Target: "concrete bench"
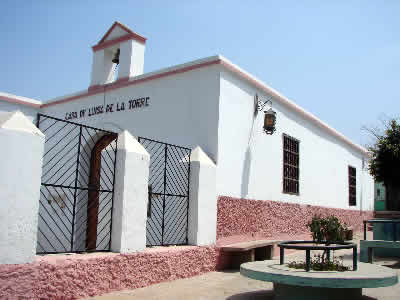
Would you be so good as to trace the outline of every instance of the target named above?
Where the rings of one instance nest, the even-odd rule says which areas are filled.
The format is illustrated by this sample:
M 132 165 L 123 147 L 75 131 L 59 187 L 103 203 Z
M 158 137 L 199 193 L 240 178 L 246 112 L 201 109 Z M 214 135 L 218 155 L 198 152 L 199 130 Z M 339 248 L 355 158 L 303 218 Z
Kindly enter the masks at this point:
M 269 282 L 273 282 L 274 296 L 274 300 L 312 300 L 363 299 L 362 294 L 362 288 L 372 288 L 392 286 L 398 283 L 398 278 L 396 270 L 386 267 L 374 264 L 362 263 L 359 264 L 357 271 L 346 271 L 342 272 L 332 271 L 316 271 L 312 270 L 308 272 L 304 270 L 290 268 L 286 265 L 280 265 L 280 260 L 270 260 L 259 262 L 249 262 L 241 265 L 240 270 L 240 274 L 246 277 L 257 280 Z
M 274 246 L 282 241 L 276 240 L 254 240 L 256 241 L 251 241 L 232 244 L 220 247 L 222 251 L 231 253 L 231 269 L 239 269 L 242 263 L 255 261 L 270 260 L 274 255 Z
M 373 249 L 376 248 L 382 248 L 399 249 L 400 252 L 400 241 L 375 240 L 360 240 L 360 261 L 363 262 L 373 263 Z

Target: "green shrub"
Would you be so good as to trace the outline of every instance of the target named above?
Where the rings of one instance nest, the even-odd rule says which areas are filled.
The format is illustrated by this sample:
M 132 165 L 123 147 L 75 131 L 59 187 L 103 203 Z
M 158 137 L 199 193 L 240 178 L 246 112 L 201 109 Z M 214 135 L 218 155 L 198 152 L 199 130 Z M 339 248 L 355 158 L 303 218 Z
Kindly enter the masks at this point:
M 315 215 L 307 225 L 312 234 L 313 241 L 316 243 L 323 243 L 327 245 L 337 242 L 343 242 L 345 239 L 345 234 L 348 227 L 344 224 L 342 225 L 338 218 L 332 215 L 327 217 L 321 217 Z M 343 259 L 340 261 L 336 259 L 333 252 L 333 259 L 329 261 L 327 254 L 327 249 L 321 254 L 315 255 L 310 261 L 310 269 L 317 271 L 345 271 L 349 270 L 349 267 L 343 265 Z M 305 269 L 307 264 L 303 261 L 295 262 L 289 262 L 288 267 L 299 269 Z
M 345 238 L 345 233 L 347 229 L 346 224 L 342 225 L 338 219 L 338 218 L 332 215 L 324 218 L 324 217 L 314 215 L 312 219 L 307 225 L 310 230 L 312 234 L 313 241 L 319 243 L 325 243 L 328 245 L 334 242 L 343 242 Z

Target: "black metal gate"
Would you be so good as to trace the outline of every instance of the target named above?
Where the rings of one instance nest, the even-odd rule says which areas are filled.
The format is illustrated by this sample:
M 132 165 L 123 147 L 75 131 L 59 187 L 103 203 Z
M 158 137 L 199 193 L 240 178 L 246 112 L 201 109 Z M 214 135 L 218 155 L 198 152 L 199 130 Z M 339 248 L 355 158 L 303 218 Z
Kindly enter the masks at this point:
M 189 189 L 190 159 L 191 149 L 170 144 L 164 143 L 141 137 L 138 140 L 150 154 L 149 196 L 147 227 L 146 237 L 148 246 L 165 245 L 182 245 L 188 243 L 188 223 Z
M 45 135 L 45 146 L 42 172 L 39 208 L 37 253 L 52 253 L 98 251 L 109 251 L 111 243 L 112 215 L 117 144 L 117 134 L 112 132 L 99 129 L 51 117 L 46 115 L 38 114 L 37 126 Z

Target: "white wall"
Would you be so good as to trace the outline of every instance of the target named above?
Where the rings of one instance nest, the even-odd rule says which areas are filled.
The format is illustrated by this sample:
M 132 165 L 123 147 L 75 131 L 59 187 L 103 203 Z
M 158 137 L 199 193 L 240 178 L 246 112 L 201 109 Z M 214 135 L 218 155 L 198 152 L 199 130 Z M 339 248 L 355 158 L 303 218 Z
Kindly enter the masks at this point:
M 362 154 L 348 145 L 329 134 L 310 121 L 303 118 L 281 103 L 277 99 L 273 99 L 273 108 L 277 113 L 276 132 L 272 135 L 267 135 L 262 132 L 264 113 L 260 111 L 255 120 L 253 119 L 254 97 L 256 93 L 264 100 L 269 99 L 268 95 L 248 84 L 231 73 L 222 70 L 221 77 L 218 156 L 217 167 L 217 194 L 252 199 L 281 201 L 291 203 L 308 204 L 339 208 L 373 210 L 373 181 L 366 171 L 362 173 Z M 283 133 L 300 140 L 300 192 L 298 196 L 283 193 Z M 357 169 L 357 206 L 348 206 L 348 168 L 349 164 Z M 363 204 L 359 204 L 362 196 Z
M 37 112 L 38 114 L 39 109 L 38 109 L 28 106 L 20 104 L 3 101 L 0 98 L 0 111 L 9 112 L 17 111 L 21 111 L 28 119 L 32 121 L 36 120 Z
M 119 132 L 126 129 L 134 136 L 140 136 L 192 148 L 198 145 L 209 155 L 213 158 L 217 155 L 217 132 L 219 81 L 219 74 L 216 66 L 209 67 L 170 76 L 133 85 L 103 93 L 56 105 L 43 108 L 42 113 L 64 119 L 67 112 L 77 111 L 91 107 L 125 101 L 125 110 L 111 113 L 105 113 L 88 117 L 73 119 L 71 121 Z M 149 96 L 149 106 L 129 110 L 127 106 L 128 100 Z
M 362 205 L 361 209 L 364 210 L 374 210 L 374 189 L 375 183 L 374 178 L 370 175 L 368 170 L 367 167 L 367 163 L 365 163 L 365 167 L 362 175 L 363 175 L 364 178 L 362 182 L 363 186 L 362 187 L 362 194 L 361 196 L 363 200 L 362 201 Z
M 38 212 L 40 192 L 40 182 L 44 140 L 44 136 L 22 113 L 8 113 L 0 112 L 0 153 L 3 158 L 0 170 L 0 197 L 1 201 L 0 212 L 0 264 L 9 264 L 28 263 L 33 261 L 35 256 L 36 241 L 38 218 Z
M 362 172 L 362 155 L 359 151 L 333 136 L 309 120 L 304 118 L 277 100 L 273 98 L 273 108 L 277 113 L 277 131 L 271 136 L 264 134 L 262 129 L 263 111 L 253 121 L 253 97 L 257 92 L 263 100 L 269 98 L 264 93 L 240 79 L 222 67 L 215 65 L 154 80 L 147 81 L 69 102 L 44 108 L 43 113 L 64 119 L 66 113 L 96 106 L 115 103 L 125 102 L 125 111 L 107 113 L 70 120 L 118 132 L 125 129 L 135 136 L 141 136 L 192 148 L 198 145 L 217 163 L 217 194 L 253 199 L 261 199 L 353 209 L 372 210 L 373 206 L 373 187 L 372 180 L 367 172 Z M 282 166 L 283 162 L 282 137 L 284 133 L 300 140 L 300 194 L 296 196 L 282 193 Z M 348 168 L 349 164 L 357 169 L 357 206 L 348 206 Z M 149 106 L 130 110 L 127 104 L 130 99 L 135 99 L 149 96 Z M 139 80 L 152 74 L 145 74 L 134 79 Z

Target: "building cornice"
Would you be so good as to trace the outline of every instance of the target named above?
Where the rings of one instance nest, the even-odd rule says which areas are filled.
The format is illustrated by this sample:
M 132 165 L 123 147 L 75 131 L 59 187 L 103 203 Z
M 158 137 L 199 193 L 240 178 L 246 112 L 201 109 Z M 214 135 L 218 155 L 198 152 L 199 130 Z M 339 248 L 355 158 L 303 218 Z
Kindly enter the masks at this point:
M 39 101 L 32 99 L 14 95 L 2 93 L 0 93 L 0 101 L 4 101 L 10 103 L 22 105 L 34 108 L 40 108 L 42 103 Z

